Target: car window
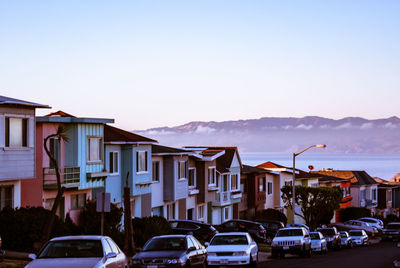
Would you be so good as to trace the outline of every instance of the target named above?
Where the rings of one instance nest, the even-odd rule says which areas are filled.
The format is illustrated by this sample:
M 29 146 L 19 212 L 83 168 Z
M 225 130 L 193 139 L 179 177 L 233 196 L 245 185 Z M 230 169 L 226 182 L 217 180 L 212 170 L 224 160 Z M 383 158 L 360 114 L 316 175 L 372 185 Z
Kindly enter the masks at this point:
M 177 228 L 178 224 L 178 222 L 170 222 L 171 227 L 173 228 Z
M 53 241 L 49 242 L 39 254 L 38 258 L 72 258 L 103 257 L 103 251 L 102 244 L 100 240 L 62 240 L 58 241 Z
M 201 249 L 203 246 L 202 245 L 195 237 L 191 236 L 191 238 L 195 245 L 197 249 Z
M 106 240 L 109 244 L 113 252 L 117 253 L 118 255 L 120 252 L 118 246 L 110 239 L 107 238 Z
M 276 236 L 278 237 L 293 236 L 303 236 L 303 232 L 302 229 L 281 229 L 277 232 Z
M 106 255 L 112 252 L 112 250 L 110 246 L 107 241 L 103 241 L 103 247 L 105 255 Z
M 226 227 L 229 228 L 235 228 L 236 226 L 236 222 L 230 221 L 232 222 L 227 222 L 222 225 Z
M 198 229 L 198 226 L 192 223 L 188 222 L 179 222 L 178 227 L 179 228 L 190 230 L 193 230 Z
M 218 236 L 214 236 L 214 237 L 210 243 L 210 245 L 248 245 L 249 243 L 246 235 L 220 235 Z
M 310 233 L 310 236 L 312 240 L 320 240 L 321 239 L 319 233 Z
M 187 237 L 187 248 L 191 248 L 192 247 L 196 248 L 195 244 L 193 242 L 190 238 L 191 237 Z
M 148 241 L 145 245 L 143 249 L 143 251 L 150 251 L 169 250 L 187 250 L 186 245 L 187 243 L 185 237 L 157 237 Z

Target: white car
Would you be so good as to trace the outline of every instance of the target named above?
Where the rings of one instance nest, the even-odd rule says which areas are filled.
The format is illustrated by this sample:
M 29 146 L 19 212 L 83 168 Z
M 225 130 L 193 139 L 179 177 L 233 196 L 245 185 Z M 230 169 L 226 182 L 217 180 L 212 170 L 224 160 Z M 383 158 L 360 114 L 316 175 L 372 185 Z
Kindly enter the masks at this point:
M 208 266 L 228 266 L 239 266 L 245 265 L 256 266 L 258 259 L 258 247 L 256 243 L 248 233 L 244 232 L 231 232 L 229 233 L 219 233 L 215 235 L 209 243 L 206 242 L 208 257 L 207 256 Z
M 59 237 L 51 239 L 39 253 L 37 257 L 34 253 L 28 256 L 34 260 L 24 267 L 27 268 L 51 268 L 55 267 L 64 268 L 96 268 L 115 267 L 128 268 L 128 260 L 125 255 L 111 238 L 106 236 L 88 236 L 69 236 Z
M 362 217 L 364 218 L 360 218 L 357 220 L 362 221 L 368 223 L 369 225 L 377 228 L 378 229 L 383 229 L 384 225 L 382 221 L 378 219 L 369 217 Z
M 351 230 L 348 232 L 353 241 L 353 244 L 360 246 L 368 246 L 368 237 L 367 233 L 363 230 Z
M 306 228 L 302 227 L 291 227 L 279 229 L 276 235 L 271 244 L 271 256 L 274 258 L 280 257 L 284 257 L 286 253 L 294 254 L 298 254 L 303 257 L 307 256 L 311 258 L 311 239 L 309 234 Z
M 310 232 L 311 242 L 311 248 L 314 252 L 315 251 L 322 253 L 327 253 L 328 251 L 327 241 L 325 237 L 323 236 L 321 232 Z

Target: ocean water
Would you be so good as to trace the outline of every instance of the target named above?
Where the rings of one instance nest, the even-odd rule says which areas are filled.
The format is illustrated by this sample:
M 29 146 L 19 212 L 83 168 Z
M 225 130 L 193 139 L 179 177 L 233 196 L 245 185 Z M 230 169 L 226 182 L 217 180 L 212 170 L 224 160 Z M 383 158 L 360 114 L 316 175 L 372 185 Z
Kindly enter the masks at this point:
M 400 173 L 400 154 L 371 154 L 339 153 L 316 153 L 307 151 L 296 157 L 296 167 L 305 171 L 309 171 L 308 166 L 312 165 L 314 170 L 318 170 L 330 168 L 337 170 L 364 170 L 373 177 L 378 177 L 385 180 L 389 180 L 394 177 L 397 173 Z M 293 153 L 284 153 L 280 152 L 276 153 L 270 152 L 241 152 L 240 155 L 242 163 L 253 166 L 269 161 L 288 167 L 292 167 L 293 163 Z

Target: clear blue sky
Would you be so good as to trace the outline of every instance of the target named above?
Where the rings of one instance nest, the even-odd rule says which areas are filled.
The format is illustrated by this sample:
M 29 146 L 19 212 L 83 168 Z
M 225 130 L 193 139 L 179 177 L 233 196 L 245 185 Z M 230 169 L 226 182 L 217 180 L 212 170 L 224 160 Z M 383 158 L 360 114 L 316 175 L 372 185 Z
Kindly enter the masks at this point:
M 221 121 L 276 116 L 296 116 L 317 115 L 336 119 L 348 116 L 359 116 L 371 119 L 399 115 L 400 84 L 400 1 L 335 0 L 307 1 L 234 1 L 230 0 L 190 1 L 26 1 L 0 1 L 0 95 L 42 103 L 78 116 L 114 118 L 117 126 L 130 130 L 162 126 L 173 126 L 192 121 Z M 44 115 L 48 110 L 38 112 Z

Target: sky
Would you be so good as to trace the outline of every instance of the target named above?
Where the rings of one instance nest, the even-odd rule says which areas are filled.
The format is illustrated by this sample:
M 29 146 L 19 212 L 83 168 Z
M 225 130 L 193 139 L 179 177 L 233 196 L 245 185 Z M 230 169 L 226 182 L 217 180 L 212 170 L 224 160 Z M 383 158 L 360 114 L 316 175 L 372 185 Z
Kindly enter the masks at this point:
M 52 110 L 38 109 L 38 115 L 60 110 L 81 117 L 115 118 L 115 126 L 128 130 L 135 130 L 166 126 L 176 126 L 192 121 L 219 121 L 273 117 L 300 117 L 312 115 L 338 119 L 349 116 L 357 116 L 372 119 L 400 116 L 398 106 L 400 95 L 400 1 L 337 0 L 311 1 L 300 0 L 286 1 L 225 0 L 181 1 L 89 1 L 10 1 L 0 0 L 0 95 L 50 105 Z

